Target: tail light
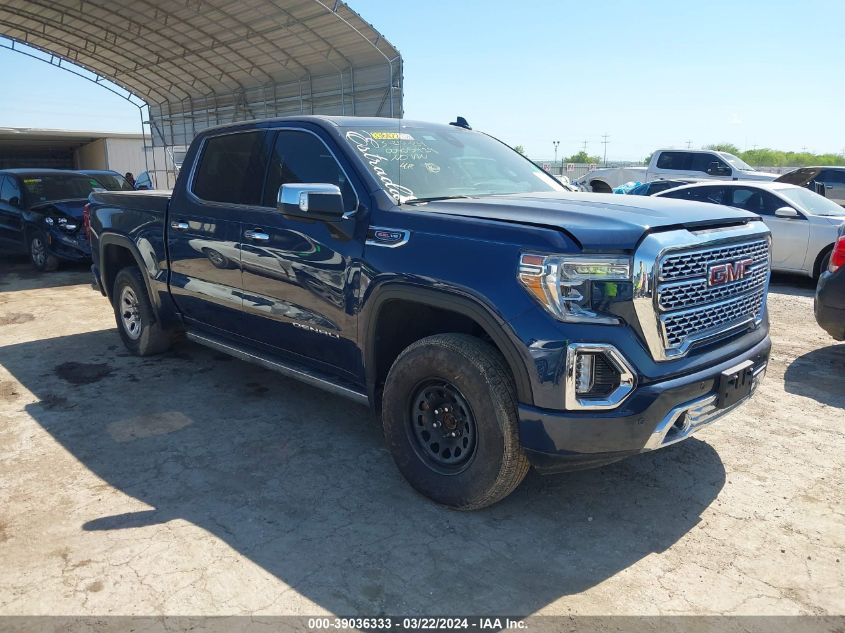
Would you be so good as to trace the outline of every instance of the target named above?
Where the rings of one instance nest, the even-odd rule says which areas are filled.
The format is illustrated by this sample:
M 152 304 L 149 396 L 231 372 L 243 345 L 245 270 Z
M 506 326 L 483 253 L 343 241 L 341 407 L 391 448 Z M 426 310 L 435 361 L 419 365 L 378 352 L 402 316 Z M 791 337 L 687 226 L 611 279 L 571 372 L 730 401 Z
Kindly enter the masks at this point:
M 90 242 L 91 237 L 90 236 L 91 231 L 90 228 L 90 203 L 86 203 L 83 207 L 82 212 L 82 219 L 84 231 L 87 238 Z
M 828 270 L 832 272 L 836 271 L 841 266 L 845 265 L 845 236 L 843 236 L 838 238 L 838 239 L 831 254 Z

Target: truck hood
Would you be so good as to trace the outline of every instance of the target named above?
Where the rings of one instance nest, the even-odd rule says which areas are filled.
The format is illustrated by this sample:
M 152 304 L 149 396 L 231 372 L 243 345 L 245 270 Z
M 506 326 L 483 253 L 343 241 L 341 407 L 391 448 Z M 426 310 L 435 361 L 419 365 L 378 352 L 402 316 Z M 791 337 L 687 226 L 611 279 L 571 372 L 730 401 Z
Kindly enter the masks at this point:
M 68 199 L 45 202 L 30 206 L 30 211 L 38 213 L 44 213 L 52 208 L 57 210 L 66 216 L 81 220 L 82 216 L 82 210 L 84 206 L 88 201 L 87 199 Z
M 760 218 L 755 214 L 715 204 L 650 197 L 564 192 L 551 192 L 454 199 L 415 205 L 417 209 L 435 213 L 494 220 L 562 229 L 578 241 L 585 250 L 634 249 L 645 232 L 675 228 L 703 228 L 709 226 L 742 223 Z

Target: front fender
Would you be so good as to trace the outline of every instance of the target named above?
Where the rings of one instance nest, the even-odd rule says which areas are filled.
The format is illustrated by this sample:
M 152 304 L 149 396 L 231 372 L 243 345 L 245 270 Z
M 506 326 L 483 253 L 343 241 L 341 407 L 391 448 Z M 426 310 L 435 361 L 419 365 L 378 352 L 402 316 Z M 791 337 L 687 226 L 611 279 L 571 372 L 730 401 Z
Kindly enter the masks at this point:
M 377 327 L 380 310 L 388 303 L 395 300 L 407 301 L 458 313 L 471 319 L 479 325 L 501 351 L 513 375 L 519 402 L 533 403 L 531 383 L 526 365 L 533 362 L 529 356 L 521 351 L 519 340 L 506 320 L 491 306 L 487 305 L 479 298 L 462 293 L 457 288 L 437 289 L 403 281 L 386 281 L 368 289 L 359 318 L 359 338 L 363 343 L 362 348 L 366 380 L 371 402 L 373 402 L 377 379 L 376 354 Z

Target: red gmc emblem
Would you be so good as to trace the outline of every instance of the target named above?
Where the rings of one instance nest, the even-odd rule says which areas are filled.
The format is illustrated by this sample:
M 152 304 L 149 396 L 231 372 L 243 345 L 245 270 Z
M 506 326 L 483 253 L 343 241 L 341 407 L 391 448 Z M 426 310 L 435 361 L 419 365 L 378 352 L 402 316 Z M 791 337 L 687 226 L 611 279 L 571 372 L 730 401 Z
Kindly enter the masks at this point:
M 713 265 L 708 268 L 708 286 L 715 286 L 722 285 L 741 280 L 747 275 L 749 267 L 753 264 L 753 260 L 750 258 L 731 262 Z

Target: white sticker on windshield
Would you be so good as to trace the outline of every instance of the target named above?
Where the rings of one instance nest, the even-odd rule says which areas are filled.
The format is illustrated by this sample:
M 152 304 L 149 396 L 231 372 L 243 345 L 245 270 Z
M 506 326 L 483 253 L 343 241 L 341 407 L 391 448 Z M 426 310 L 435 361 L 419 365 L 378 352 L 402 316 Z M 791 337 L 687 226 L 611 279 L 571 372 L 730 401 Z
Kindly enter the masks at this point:
M 374 132 L 370 134 L 372 138 L 378 140 L 403 140 L 410 141 L 414 140 L 412 136 L 406 133 L 388 132 Z

